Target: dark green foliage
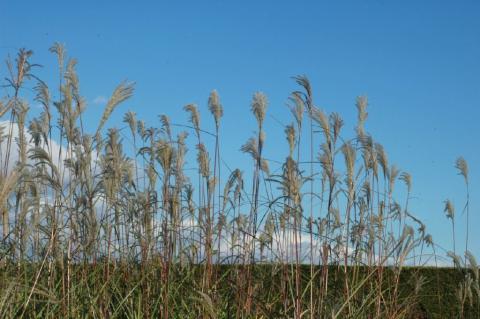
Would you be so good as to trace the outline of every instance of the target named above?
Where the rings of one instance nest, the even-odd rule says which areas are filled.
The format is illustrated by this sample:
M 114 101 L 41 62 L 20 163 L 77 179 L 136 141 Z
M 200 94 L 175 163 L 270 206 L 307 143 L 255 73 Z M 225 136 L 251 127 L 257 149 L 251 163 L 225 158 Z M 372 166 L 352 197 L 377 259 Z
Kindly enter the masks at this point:
M 75 282 L 71 294 L 73 308 L 70 313 L 74 317 L 78 317 L 110 314 L 117 318 L 147 317 L 154 318 L 159 317 L 165 301 L 161 299 L 163 289 L 167 289 L 172 318 L 196 318 L 204 314 L 207 301 L 199 294 L 204 266 L 172 267 L 170 273 L 172 277 L 168 287 L 162 285 L 161 271 L 158 264 L 143 265 L 110 265 L 110 278 L 108 282 L 100 280 L 106 270 L 106 264 L 80 265 L 73 267 L 72 281 Z M 406 318 L 457 318 L 460 310 L 455 294 L 458 284 L 466 274 L 453 268 L 407 267 L 402 270 L 400 278 L 398 303 L 408 306 Z M 1 271 L 0 290 L 13 289 L 5 315 L 17 318 L 23 311 L 25 318 L 57 318 L 62 316 L 61 301 L 61 278 L 58 273 L 55 281 L 59 284 L 53 294 L 43 289 L 48 283 L 48 279 L 45 275 L 40 277 L 31 301 L 27 308 L 23 309 L 24 299 L 33 283 L 39 265 L 25 264 L 19 267 L 11 265 Z M 290 294 L 282 283 L 283 265 L 256 265 L 253 272 L 255 290 L 254 301 L 255 312 L 266 318 L 285 318 L 293 316 L 293 308 L 289 308 L 286 314 L 282 302 L 282 293 Z M 244 282 L 238 280 L 239 274 L 246 271 L 246 266 L 216 265 L 215 270 L 217 280 L 209 295 L 214 299 L 217 314 L 219 318 L 231 318 L 236 316 L 237 310 L 235 300 L 245 289 Z M 330 266 L 329 295 L 328 301 L 331 308 L 337 307 L 344 301 L 344 271 L 336 266 Z M 467 304 L 464 310 L 464 318 L 477 318 L 480 314 L 478 300 Z M 355 298 L 355 302 L 361 303 L 366 300 L 370 291 L 375 284 L 373 279 L 368 281 Z M 309 282 L 309 266 L 304 265 L 301 274 L 304 288 Z M 393 276 L 394 268 L 387 268 L 384 273 L 386 284 Z M 418 292 L 414 291 L 416 284 L 423 277 L 424 283 Z M 359 268 L 360 276 L 367 276 L 369 269 Z M 288 274 L 293 278 L 294 268 L 289 264 Z M 315 273 L 320 273 L 323 267 L 314 267 Z M 308 295 L 304 295 L 302 302 L 308 304 Z M 384 293 L 388 299 L 388 286 Z M 350 267 L 349 276 L 354 271 Z M 16 281 L 20 277 L 22 282 Z

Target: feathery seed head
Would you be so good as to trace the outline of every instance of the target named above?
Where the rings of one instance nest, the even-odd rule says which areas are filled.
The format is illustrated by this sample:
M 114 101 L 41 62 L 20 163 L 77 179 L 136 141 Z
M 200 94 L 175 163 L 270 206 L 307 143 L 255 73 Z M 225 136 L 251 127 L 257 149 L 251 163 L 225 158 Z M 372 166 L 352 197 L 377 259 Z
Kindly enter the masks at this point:
M 394 165 L 392 165 L 390 169 L 389 176 L 389 192 L 392 193 L 393 193 L 394 186 L 396 178 L 397 178 L 399 173 L 399 169 Z
M 259 156 L 258 152 L 258 148 L 257 143 L 255 138 L 252 137 L 247 140 L 247 141 L 243 146 L 242 144 L 241 150 L 243 153 L 247 153 L 251 155 L 254 160 L 257 160 Z
M 359 137 L 363 137 L 365 134 L 364 125 L 367 118 L 368 114 L 366 111 L 368 103 L 368 100 L 366 96 L 358 96 L 356 100 L 356 105 L 358 113 L 357 133 Z
M 444 211 L 446 214 L 447 218 L 451 219 L 453 220 L 455 215 L 455 211 L 453 203 L 449 200 L 448 199 L 444 202 L 445 204 Z
M 161 116 L 160 114 L 160 119 L 162 126 L 162 128 L 166 135 L 169 139 L 170 141 L 171 139 L 171 135 L 170 120 L 168 116 L 163 114 Z
M 321 110 L 315 107 L 312 107 L 312 111 L 311 114 L 312 118 L 321 128 L 326 140 L 327 140 L 327 144 L 330 144 L 331 135 L 330 134 L 330 127 L 329 123 L 328 118 L 325 113 Z
M 355 150 L 351 144 L 352 143 L 346 142 L 342 147 L 342 152 L 344 156 L 346 168 L 347 168 L 347 177 L 346 179 L 350 194 L 353 190 L 354 174 L 354 167 L 356 158 L 356 154 Z
M 21 174 L 19 171 L 15 170 L 6 176 L 2 173 L 0 173 L 1 174 L 0 183 L 0 203 L 6 203 L 8 198 L 10 195 L 14 190 L 17 185 L 17 183 L 21 176 Z
M 403 172 L 400 176 L 400 180 L 402 180 L 405 184 L 407 187 L 408 192 L 412 191 L 411 190 L 412 184 L 412 180 L 411 175 L 407 172 Z
M 197 162 L 199 166 L 199 171 L 204 178 L 209 178 L 210 174 L 210 162 L 209 155 L 204 144 L 200 142 L 197 146 L 198 153 L 197 154 Z
M 411 236 L 410 237 L 414 236 L 414 229 L 409 225 L 405 225 L 404 227 L 404 231 L 405 237 Z
M 192 124 L 197 136 L 198 139 L 200 135 L 200 114 L 199 114 L 197 106 L 194 104 L 189 104 L 184 107 L 184 110 L 190 114 L 190 121 Z
M 306 75 L 295 76 L 294 78 L 298 85 L 300 85 L 305 91 L 306 103 L 308 110 L 310 114 L 313 106 L 313 97 L 311 85 Z
M 237 169 L 233 172 L 235 172 L 236 178 L 236 186 L 234 191 L 234 195 L 233 197 L 235 202 L 237 202 L 240 200 L 243 189 L 243 175 L 241 171 Z
M 43 106 L 45 110 L 48 110 L 50 105 L 51 101 L 50 93 L 47 85 L 43 82 L 39 81 L 37 85 L 34 88 L 36 92 L 35 101 L 39 102 Z
M 480 278 L 479 273 L 479 268 L 475 257 L 470 251 L 466 251 L 466 253 L 465 254 L 469 264 L 470 269 L 472 270 L 474 274 L 475 280 L 476 281 L 478 282 Z
M 66 52 L 64 45 L 57 42 L 55 42 L 52 47 L 50 47 L 49 51 L 57 55 L 58 63 L 58 65 L 61 67 L 59 68 L 63 68 L 65 56 L 65 52 Z
M 158 140 L 156 144 L 157 144 L 155 148 L 157 153 L 156 157 L 162 168 L 164 172 L 165 173 L 169 171 L 172 165 L 173 159 L 174 151 L 170 143 L 169 142 L 162 139 L 161 139 L 159 140 Z
M 11 79 L 8 79 L 9 83 L 14 89 L 18 91 L 22 85 L 25 78 L 29 79 L 33 76 L 30 73 L 31 68 L 35 65 L 30 64 L 29 59 L 33 54 L 33 51 L 22 48 L 19 51 L 15 60 L 16 62 L 16 72 L 15 76 L 12 63 L 9 59 L 7 62 L 7 67 L 11 75 Z
M 455 267 L 458 268 L 463 268 L 462 265 L 463 264 L 461 258 L 453 252 L 452 251 L 448 251 L 447 254 L 447 256 L 451 258 Z
M 388 158 L 384 148 L 380 143 L 375 143 L 375 147 L 376 151 L 377 159 L 382 169 L 384 177 L 387 179 L 389 178 L 389 171 Z
M 218 94 L 216 90 L 213 90 L 210 95 L 208 101 L 208 106 L 210 111 L 214 117 L 215 122 L 218 129 L 220 119 L 223 115 L 223 108 L 220 102 L 220 99 Z
M 427 245 L 428 246 L 429 246 L 433 247 L 433 243 L 434 245 L 432 235 L 428 234 L 424 237 L 424 240 Z
M 137 129 L 138 133 L 143 139 L 146 134 L 146 130 L 145 123 L 143 120 L 139 120 L 138 122 L 137 120 Z
M 135 135 L 137 128 L 136 113 L 131 111 L 127 111 L 129 112 L 125 113 L 123 120 L 124 123 L 128 124 L 131 131 L 132 135 Z
M 270 174 L 269 163 L 266 159 L 262 158 L 260 161 L 260 169 L 268 176 Z
M 132 96 L 134 91 L 134 83 L 123 82 L 116 87 L 106 106 L 98 127 L 97 132 L 101 131 L 101 130 L 113 111 L 118 105 Z
M 267 106 L 268 104 L 267 97 L 261 92 L 256 92 L 253 97 L 251 105 L 251 109 L 257 121 L 259 127 L 262 127 L 265 118 Z
M 293 152 L 295 147 L 295 130 L 293 124 L 291 125 L 287 125 L 285 129 L 285 132 L 286 136 L 289 146 L 289 156 L 293 156 Z
M 343 127 L 344 123 L 342 119 L 338 113 L 332 113 L 330 116 L 331 125 L 333 128 L 333 137 L 334 143 L 336 142 L 340 134 L 341 128 Z
M 463 157 L 458 157 L 460 158 L 457 158 L 455 166 L 458 170 L 460 175 L 462 175 L 464 178 L 466 183 L 468 184 L 468 165 L 466 161 Z
M 289 98 L 289 99 L 293 104 L 294 105 L 287 104 L 296 121 L 298 128 L 302 127 L 303 116 L 304 110 L 304 102 L 302 98 L 301 97 L 299 92 L 293 92 Z

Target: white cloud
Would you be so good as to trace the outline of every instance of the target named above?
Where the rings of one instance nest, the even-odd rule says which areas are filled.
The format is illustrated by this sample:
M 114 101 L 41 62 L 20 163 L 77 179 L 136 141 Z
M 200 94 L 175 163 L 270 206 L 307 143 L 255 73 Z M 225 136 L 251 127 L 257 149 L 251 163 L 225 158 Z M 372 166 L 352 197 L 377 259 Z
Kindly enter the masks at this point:
M 101 95 L 93 99 L 93 103 L 97 105 L 101 105 L 106 104 L 108 100 L 105 96 Z
M 5 136 L 0 144 L 0 161 L 2 169 L 7 164 L 7 172 L 9 172 L 15 167 L 19 157 L 19 148 L 17 143 L 19 135 L 18 127 L 17 123 L 12 123 L 8 121 L 0 121 L 0 128 Z M 44 143 L 40 146 L 48 152 L 52 154 L 60 154 L 61 147 L 55 140 L 49 139 L 49 147 Z M 66 150 L 62 150 L 61 157 L 57 156 L 53 156 L 52 160 L 56 167 L 63 171 L 63 163 L 66 156 Z M 27 150 L 34 148 L 31 135 L 25 127 L 25 138 L 27 142 Z M 11 143 L 9 152 L 7 153 L 9 140 L 8 135 L 11 135 Z M 27 163 L 32 164 L 31 160 L 27 158 Z

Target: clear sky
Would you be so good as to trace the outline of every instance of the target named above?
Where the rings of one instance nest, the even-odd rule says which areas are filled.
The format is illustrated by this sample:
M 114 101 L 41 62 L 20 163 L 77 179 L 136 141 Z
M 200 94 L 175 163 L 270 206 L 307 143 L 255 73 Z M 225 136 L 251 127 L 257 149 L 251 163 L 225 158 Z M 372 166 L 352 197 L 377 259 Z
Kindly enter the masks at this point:
M 288 93 L 297 88 L 290 76 L 307 74 L 313 85 L 316 104 L 327 111 L 340 113 L 346 122 L 345 135 L 352 136 L 356 118 L 355 97 L 364 94 L 369 96 L 369 118 L 366 129 L 387 149 L 390 161 L 413 175 L 412 211 L 426 221 L 428 229 L 440 245 L 451 250 L 449 223 L 443 214 L 443 201 L 450 197 L 457 206 L 459 242 L 463 240 L 465 218 L 460 213 L 465 197 L 463 181 L 454 168 L 455 157 L 463 155 L 470 164 L 471 194 L 471 248 L 480 257 L 480 143 L 480 1 L 470 1 L 229 1 L 22 1 L 0 0 L 0 58 L 15 54 L 18 48 L 25 47 L 35 51 L 33 61 L 45 65 L 37 73 L 42 79 L 51 80 L 55 59 L 47 50 L 56 41 L 65 43 L 69 54 L 79 60 L 78 70 L 83 94 L 89 102 L 88 118 L 93 130 L 103 109 L 102 105 L 117 83 L 127 78 L 137 83 L 135 97 L 118 110 L 107 125 L 118 123 L 126 110 L 131 109 L 150 124 L 158 124 L 156 115 L 166 113 L 177 123 L 186 123 L 187 117 L 181 109 L 186 103 L 197 102 L 204 112 L 203 118 L 211 122 L 205 111 L 209 92 L 214 88 L 219 91 L 225 111 L 223 123 L 224 158 L 233 167 L 243 165 L 246 158 L 237 150 L 256 128 L 249 110 L 251 95 L 258 90 L 265 92 L 270 100 L 269 115 L 267 126 L 267 154 L 280 159 L 286 155 L 282 126 L 278 123 L 288 124 L 291 120 L 285 106 Z M 5 75 L 5 64 L 0 65 L 0 74 Z M 278 140 L 282 141 L 281 147 L 275 147 Z

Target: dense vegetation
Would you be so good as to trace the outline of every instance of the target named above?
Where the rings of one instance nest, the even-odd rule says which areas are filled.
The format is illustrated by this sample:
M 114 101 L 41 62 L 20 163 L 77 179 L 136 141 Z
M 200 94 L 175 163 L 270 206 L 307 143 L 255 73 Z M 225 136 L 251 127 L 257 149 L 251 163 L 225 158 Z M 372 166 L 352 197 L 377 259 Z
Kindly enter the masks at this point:
M 258 92 L 252 97 L 251 108 L 256 124 L 256 133 L 240 149 L 251 162 L 250 167 L 230 170 L 221 157 L 223 108 L 218 93 L 213 90 L 208 99 L 208 108 L 216 125 L 211 129 L 202 125 L 197 105 L 191 104 L 184 106 L 191 123 L 174 126 L 167 115 L 160 115 L 158 127 L 149 127 L 132 112 L 126 112 L 121 128 L 105 128 L 108 119 L 117 106 L 133 95 L 134 85 L 122 82 L 114 91 L 94 133 L 84 130 L 83 120 L 86 104 L 80 93 L 75 59 L 68 59 L 62 46 L 56 44 L 50 49 L 58 58 L 59 83 L 51 88 L 36 76 L 31 51 L 21 50 L 14 61 L 7 60 L 6 95 L 0 102 L 0 117 L 4 120 L 0 127 L 0 197 L 2 221 L 0 301 L 0 317 L 57 318 L 61 317 L 126 318 L 284 318 L 403 318 L 446 317 L 475 318 L 479 315 L 480 280 L 475 258 L 468 251 L 468 224 L 464 255 L 458 255 L 454 234 L 450 256 L 456 268 L 424 268 L 418 266 L 437 264 L 437 247 L 422 222 L 408 209 L 413 178 L 389 163 L 385 149 L 366 131 L 367 97 L 357 97 L 358 124 L 352 138 L 343 135 L 343 121 L 338 113 L 327 114 L 316 106 L 309 81 L 304 75 L 294 78 L 299 89 L 291 93 L 288 101 L 293 123 L 285 127 L 285 159 L 267 160 L 263 152 L 266 141 L 264 126 L 268 104 L 266 96 Z M 467 224 L 469 215 L 468 165 L 460 156 L 455 165 L 465 181 Z M 455 209 L 450 201 L 445 201 L 445 211 L 455 233 Z M 31 117 L 28 104 L 34 101 L 42 106 L 41 114 Z M 194 173 L 185 167 L 197 162 Z M 24 93 L 33 86 L 34 97 Z

